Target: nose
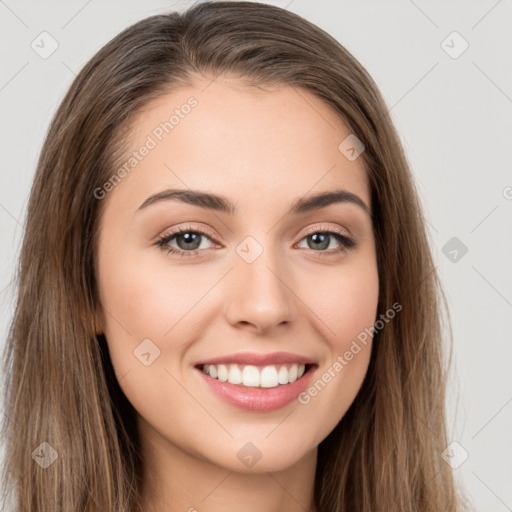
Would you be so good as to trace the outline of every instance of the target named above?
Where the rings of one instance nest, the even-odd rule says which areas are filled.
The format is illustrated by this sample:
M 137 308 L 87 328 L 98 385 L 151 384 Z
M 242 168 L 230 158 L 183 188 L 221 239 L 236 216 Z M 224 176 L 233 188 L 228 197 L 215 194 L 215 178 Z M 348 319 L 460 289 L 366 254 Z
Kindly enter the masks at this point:
M 237 256 L 235 258 L 235 267 L 229 276 L 227 285 L 225 314 L 230 324 L 238 328 L 248 328 L 259 334 L 269 335 L 278 327 L 292 322 L 296 319 L 297 311 L 296 303 L 297 297 L 293 290 L 290 273 L 285 271 L 283 264 L 279 264 L 278 258 L 267 256 L 267 250 L 250 264 Z

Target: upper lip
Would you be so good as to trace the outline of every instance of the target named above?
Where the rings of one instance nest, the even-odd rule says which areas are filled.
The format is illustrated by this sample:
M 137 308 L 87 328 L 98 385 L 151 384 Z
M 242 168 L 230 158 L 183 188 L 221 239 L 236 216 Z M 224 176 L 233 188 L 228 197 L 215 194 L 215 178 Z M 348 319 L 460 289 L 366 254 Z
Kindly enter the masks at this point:
M 265 354 L 250 352 L 244 352 L 221 356 L 201 361 L 196 364 L 196 366 L 221 364 L 225 363 L 260 366 L 280 364 L 317 364 L 314 359 L 301 355 L 285 352 L 277 352 Z

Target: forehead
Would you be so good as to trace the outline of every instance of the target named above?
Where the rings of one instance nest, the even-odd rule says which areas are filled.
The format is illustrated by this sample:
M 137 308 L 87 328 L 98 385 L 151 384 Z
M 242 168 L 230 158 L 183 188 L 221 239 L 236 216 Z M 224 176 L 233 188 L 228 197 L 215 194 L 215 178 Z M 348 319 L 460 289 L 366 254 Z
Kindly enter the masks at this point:
M 351 161 L 340 151 L 339 146 L 351 133 L 350 129 L 330 106 L 305 89 L 284 85 L 261 88 L 245 86 L 239 79 L 218 76 L 215 80 L 196 80 L 193 85 L 179 88 L 156 99 L 134 117 L 131 123 L 124 163 L 131 157 L 134 164 L 112 195 L 123 196 L 135 208 L 150 194 L 172 187 L 199 189 L 220 193 L 238 202 L 252 202 L 254 206 L 262 205 L 262 198 L 286 195 L 296 197 L 331 188 L 344 188 L 360 196 L 370 208 L 370 202 L 366 171 L 361 158 Z

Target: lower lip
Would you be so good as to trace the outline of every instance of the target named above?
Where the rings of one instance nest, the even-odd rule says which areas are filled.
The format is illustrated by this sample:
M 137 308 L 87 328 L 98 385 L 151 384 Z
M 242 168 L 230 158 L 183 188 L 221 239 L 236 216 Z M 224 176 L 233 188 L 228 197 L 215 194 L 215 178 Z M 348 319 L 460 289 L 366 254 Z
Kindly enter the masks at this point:
M 287 405 L 295 400 L 308 386 L 316 367 L 312 367 L 303 376 L 292 383 L 277 386 L 272 388 L 248 387 L 222 382 L 206 374 L 200 369 L 196 368 L 210 389 L 225 402 L 240 409 L 256 412 L 267 412 L 277 410 Z

